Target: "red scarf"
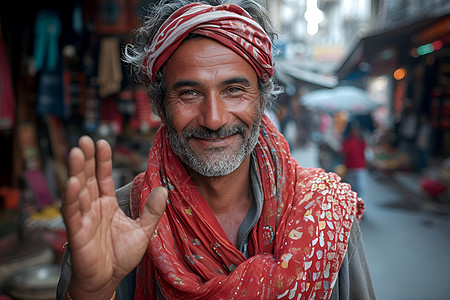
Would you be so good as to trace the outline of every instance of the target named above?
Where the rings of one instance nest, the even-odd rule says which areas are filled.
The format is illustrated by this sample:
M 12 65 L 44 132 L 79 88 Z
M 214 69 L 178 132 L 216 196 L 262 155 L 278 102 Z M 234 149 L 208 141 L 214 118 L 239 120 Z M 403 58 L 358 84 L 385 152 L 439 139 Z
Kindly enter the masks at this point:
M 251 233 L 249 240 L 249 251 L 251 256 L 248 260 L 229 240 L 205 200 L 199 192 L 181 163 L 169 146 L 166 129 L 164 125 L 158 132 L 151 152 L 147 171 L 134 181 L 134 191 L 139 197 L 141 211 L 146 198 L 154 188 L 163 185 L 170 191 L 166 210 L 159 222 L 148 249 L 138 267 L 135 299 L 156 299 L 156 279 L 166 299 L 308 299 L 312 298 L 323 299 L 329 298 L 347 247 L 353 216 L 361 217 L 365 206 L 347 184 L 339 182 L 340 178 L 332 173 L 325 173 L 322 169 L 302 168 L 290 155 L 288 144 L 267 117 L 263 117 L 258 143 L 254 151 L 264 196 L 264 203 L 261 216 Z

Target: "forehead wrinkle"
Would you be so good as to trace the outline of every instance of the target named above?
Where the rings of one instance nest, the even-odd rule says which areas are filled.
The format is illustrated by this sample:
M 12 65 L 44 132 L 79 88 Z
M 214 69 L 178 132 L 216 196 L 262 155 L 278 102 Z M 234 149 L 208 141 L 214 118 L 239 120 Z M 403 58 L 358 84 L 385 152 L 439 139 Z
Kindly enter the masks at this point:
M 256 75 L 255 71 L 248 62 L 237 53 L 216 41 L 205 38 L 203 39 L 190 40 L 185 42 L 174 52 L 172 56 L 166 63 L 167 68 L 170 64 L 170 72 L 175 76 L 170 76 L 174 80 L 171 85 L 172 90 L 182 87 L 195 87 L 202 88 L 208 86 L 216 85 L 216 87 L 225 86 L 232 84 L 239 84 L 246 87 L 252 86 L 254 82 L 253 74 Z M 168 67 L 164 72 L 168 72 Z M 246 74 L 251 71 L 251 74 Z

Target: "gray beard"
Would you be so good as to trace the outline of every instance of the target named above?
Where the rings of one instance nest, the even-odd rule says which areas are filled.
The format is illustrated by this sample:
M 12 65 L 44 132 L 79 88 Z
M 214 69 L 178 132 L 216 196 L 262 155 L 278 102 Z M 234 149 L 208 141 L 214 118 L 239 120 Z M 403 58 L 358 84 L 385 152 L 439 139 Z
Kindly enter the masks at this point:
M 258 140 L 260 125 L 260 118 L 253 124 L 248 138 L 246 140 L 245 136 L 249 129 L 246 125 L 240 124 L 229 127 L 222 127 L 214 131 L 205 128 L 195 129 L 184 129 L 179 137 L 172 124 L 168 121 L 167 126 L 169 142 L 174 152 L 182 162 L 201 175 L 208 177 L 215 177 L 227 175 L 236 170 L 251 153 L 257 144 Z M 201 138 L 223 138 L 237 133 L 241 138 L 237 149 L 230 153 L 230 149 L 215 148 L 206 150 L 202 153 L 195 152 L 189 145 L 189 140 L 194 137 Z

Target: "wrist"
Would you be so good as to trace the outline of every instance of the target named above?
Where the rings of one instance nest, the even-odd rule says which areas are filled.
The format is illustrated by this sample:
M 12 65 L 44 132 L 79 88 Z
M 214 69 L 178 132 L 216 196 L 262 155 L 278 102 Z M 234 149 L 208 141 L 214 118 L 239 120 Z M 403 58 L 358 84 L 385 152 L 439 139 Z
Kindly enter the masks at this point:
M 71 296 L 69 291 L 68 290 L 66 296 L 65 300 L 73 300 L 73 298 Z M 110 299 L 111 300 L 115 300 L 116 292 L 117 291 L 114 291 Z
M 116 292 L 115 289 L 116 286 L 105 286 L 100 289 L 94 291 L 90 290 L 87 290 L 71 281 L 66 295 L 66 300 L 81 300 L 79 299 L 86 300 L 114 300 Z

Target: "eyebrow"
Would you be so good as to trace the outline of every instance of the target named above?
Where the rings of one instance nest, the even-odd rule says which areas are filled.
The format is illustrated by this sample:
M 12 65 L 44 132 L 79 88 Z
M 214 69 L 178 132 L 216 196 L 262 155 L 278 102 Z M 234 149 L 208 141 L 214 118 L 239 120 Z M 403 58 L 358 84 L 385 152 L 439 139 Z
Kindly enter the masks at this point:
M 173 89 L 175 90 L 182 87 L 189 86 L 193 87 L 202 85 L 200 83 L 196 81 L 186 80 L 182 80 L 175 82 L 172 88 Z
M 233 77 L 225 80 L 221 82 L 221 85 L 225 85 L 236 84 L 236 83 L 245 85 L 246 86 L 250 86 L 251 84 L 250 80 L 246 78 L 241 76 L 236 76 L 238 77 Z M 179 88 L 188 86 L 189 87 L 197 87 L 202 85 L 201 83 L 197 81 L 187 80 L 180 80 L 176 82 L 175 82 L 172 88 L 173 89 L 175 90 Z
M 237 83 L 247 85 L 245 86 L 250 86 L 251 84 L 250 80 L 244 77 L 239 76 L 237 77 L 233 77 L 229 79 L 223 81 L 222 84 L 225 85 L 233 84 Z

